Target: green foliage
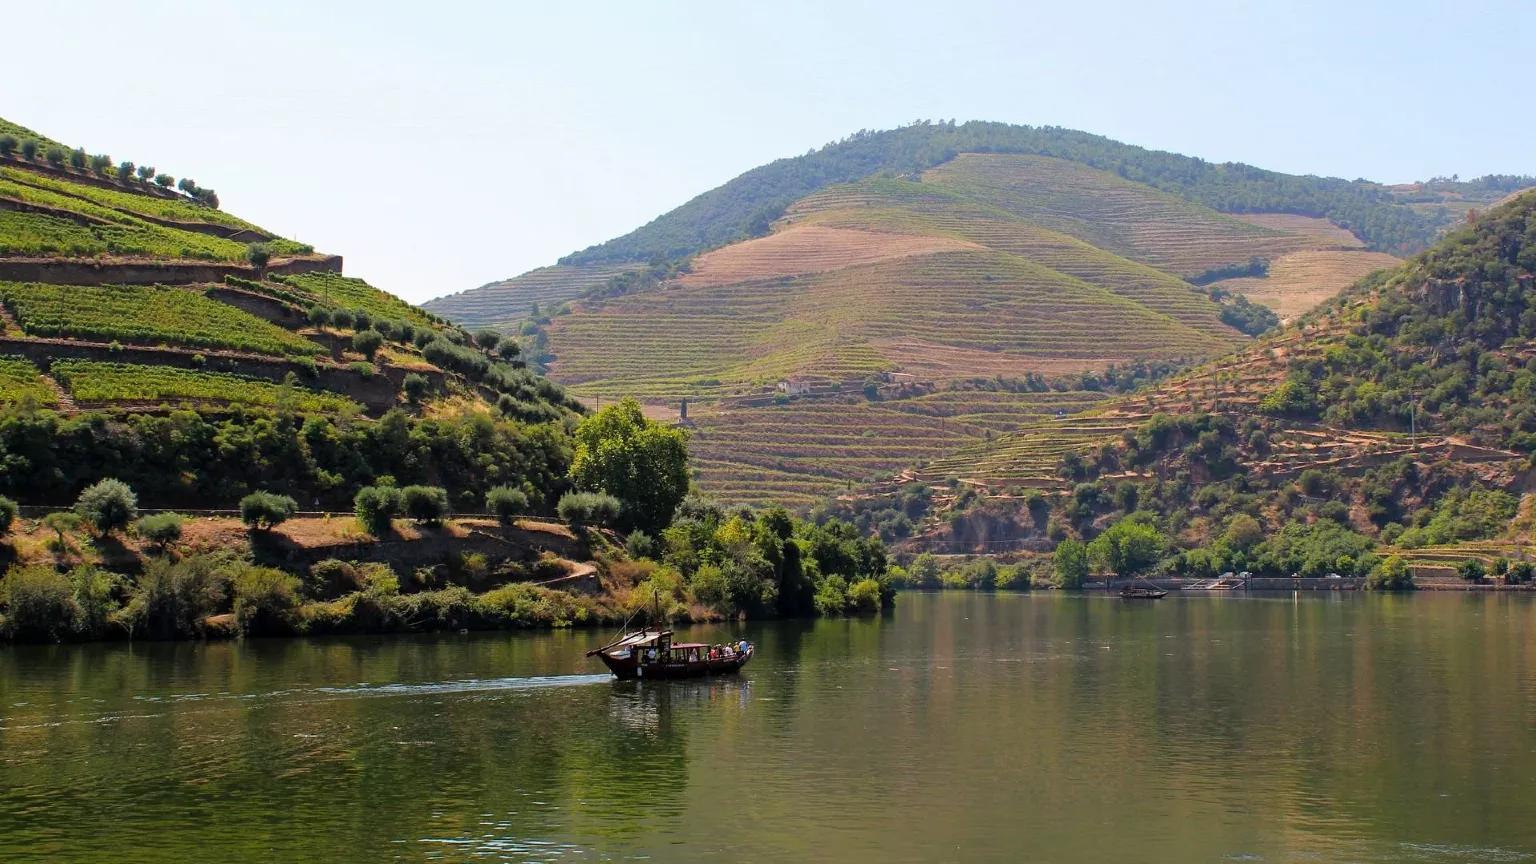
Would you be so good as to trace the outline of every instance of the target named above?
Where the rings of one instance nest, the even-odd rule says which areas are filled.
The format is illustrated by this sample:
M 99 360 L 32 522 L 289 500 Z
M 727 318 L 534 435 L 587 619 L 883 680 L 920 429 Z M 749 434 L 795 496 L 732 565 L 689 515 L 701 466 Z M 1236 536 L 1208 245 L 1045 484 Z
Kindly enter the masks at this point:
M 1456 570 L 1459 577 L 1464 580 L 1471 583 L 1480 583 L 1484 581 L 1487 575 L 1487 570 L 1481 559 L 1462 559 L 1457 565 Z
M 1333 521 L 1322 520 L 1309 524 L 1294 521 L 1286 524 L 1277 532 L 1254 549 L 1254 570 L 1279 577 L 1298 573 L 1302 577 L 1317 578 L 1332 573 L 1348 576 L 1368 574 L 1376 565 L 1376 557 L 1371 551 L 1374 545 L 1371 540 Z
M 73 631 L 80 613 L 69 578 L 48 566 L 11 567 L 0 581 L 0 604 L 6 612 L 3 622 L 4 634 L 7 638 L 52 641 Z
M 127 484 L 114 478 L 105 478 L 93 484 L 82 491 L 75 505 L 75 511 L 83 520 L 91 524 L 98 534 L 106 535 L 127 527 L 137 517 L 137 496 Z
M 592 525 L 601 526 L 611 525 L 617 522 L 622 509 L 621 502 L 613 496 L 604 493 L 582 492 L 570 492 L 561 497 L 557 506 L 558 516 L 574 525 L 580 527 Z
M 1053 567 L 1057 586 L 1064 589 L 1079 589 L 1089 576 L 1090 568 L 1088 549 L 1082 542 L 1074 539 L 1067 539 L 1058 544 L 1053 554 Z
M 931 553 L 925 552 L 918 555 L 913 561 L 909 571 L 910 577 L 915 587 L 932 589 L 940 586 L 941 568 L 936 557 Z
M 376 353 L 382 346 L 384 341 L 382 336 L 378 331 L 371 329 L 357 331 L 352 338 L 352 347 L 371 361 Z
M 0 299 L 27 334 L 155 345 L 162 344 L 234 349 L 274 355 L 318 355 L 323 348 L 283 328 L 196 292 L 167 286 L 83 286 L 0 282 Z
M 264 270 L 270 261 L 272 254 L 270 247 L 263 243 L 253 243 L 248 246 L 247 253 L 247 261 L 258 271 Z
M 621 527 L 655 530 L 665 527 L 688 491 L 687 432 L 678 428 L 669 428 L 644 417 L 637 401 L 627 399 L 603 409 L 582 421 L 575 433 L 576 447 L 570 474 L 578 489 L 604 492 L 618 499 L 622 506 L 619 518 Z
M 1518 503 L 1514 496 L 1501 490 L 1459 487 L 1451 490 L 1441 497 L 1432 510 L 1420 510 L 1421 518 L 1428 517 L 1419 524 L 1404 531 L 1397 539 L 1397 545 L 1409 549 L 1492 537 L 1502 533 L 1515 515 Z
M 236 375 L 170 367 L 77 360 L 62 360 L 53 363 L 50 370 L 80 402 L 93 403 L 215 402 L 296 411 L 354 416 L 360 411 L 355 403 L 341 396 L 297 386 L 292 383 L 279 384 L 266 380 Z
M 409 485 L 400 490 L 401 509 L 404 514 L 419 525 L 438 525 L 451 511 L 450 504 L 446 490 L 440 487 L 417 485 Z
M 354 512 L 365 529 L 371 534 L 381 537 L 390 533 L 392 527 L 391 520 L 402 514 L 404 502 L 400 490 L 390 487 L 376 487 L 370 486 L 359 489 L 354 498 Z
M 430 388 L 429 380 L 420 374 L 411 373 L 404 376 L 402 380 L 402 389 L 408 401 L 413 405 L 420 404 Z
M 1136 576 L 1148 570 L 1161 559 L 1167 546 L 1167 540 L 1155 526 L 1136 518 L 1127 518 L 1118 521 L 1088 544 L 1087 551 L 1089 560 L 1100 569 L 1119 576 Z
M 257 491 L 243 497 L 239 503 L 239 507 L 242 521 L 252 529 L 267 530 L 291 518 L 298 510 L 297 502 L 292 497 L 264 491 Z
M 1367 575 L 1366 585 L 1367 589 L 1393 591 L 1410 590 L 1414 588 L 1413 578 L 1404 559 L 1397 555 L 1390 555 L 1380 561 Z
M 1510 584 L 1523 584 L 1531 582 L 1536 566 L 1528 561 L 1517 561 L 1512 563 L 1506 575 L 1506 581 Z
M 10 533 L 19 511 L 17 503 L 8 497 L 0 496 L 0 536 Z
M 487 511 L 495 515 L 501 522 L 509 522 L 514 517 L 528 512 L 529 504 L 528 496 L 519 488 L 507 485 L 492 487 L 486 494 L 485 502 Z
M 183 532 L 183 516 L 173 512 L 163 512 L 141 516 L 134 524 L 134 531 L 138 536 L 155 544 L 163 551 L 171 544 L 179 540 Z
M 236 570 L 232 583 L 234 601 L 232 610 L 240 632 L 245 634 L 290 633 L 296 629 L 297 615 L 300 604 L 300 582 L 298 578 L 277 569 L 245 565 Z

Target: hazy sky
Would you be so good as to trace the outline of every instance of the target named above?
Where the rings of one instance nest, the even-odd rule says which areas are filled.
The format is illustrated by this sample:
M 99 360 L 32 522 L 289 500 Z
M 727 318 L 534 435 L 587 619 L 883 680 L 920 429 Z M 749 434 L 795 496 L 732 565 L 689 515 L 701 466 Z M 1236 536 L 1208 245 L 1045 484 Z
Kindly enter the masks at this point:
M 347 258 L 347 270 L 416 302 L 510 276 L 626 231 L 760 163 L 800 153 L 861 128 L 888 128 L 918 118 L 982 119 L 1075 127 L 1143 145 L 1293 172 L 1402 181 L 1438 174 L 1536 173 L 1536 118 L 1526 101 L 1536 68 L 1536 2 L 1145 2 L 750 2 L 358 2 L 165 3 L 73 1 L 8 4 L 0 115 L 71 144 L 156 166 L 217 189 L 227 210 Z

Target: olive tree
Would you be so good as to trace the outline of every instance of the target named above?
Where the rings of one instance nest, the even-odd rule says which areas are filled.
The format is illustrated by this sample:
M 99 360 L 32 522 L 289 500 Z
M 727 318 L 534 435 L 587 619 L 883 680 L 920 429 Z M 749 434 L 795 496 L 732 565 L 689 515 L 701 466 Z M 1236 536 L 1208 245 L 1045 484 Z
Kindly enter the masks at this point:
M 83 490 L 76 502 L 75 511 L 85 521 L 92 525 L 97 534 L 104 536 L 127 527 L 137 516 L 137 496 L 127 484 L 114 478 L 105 478 Z

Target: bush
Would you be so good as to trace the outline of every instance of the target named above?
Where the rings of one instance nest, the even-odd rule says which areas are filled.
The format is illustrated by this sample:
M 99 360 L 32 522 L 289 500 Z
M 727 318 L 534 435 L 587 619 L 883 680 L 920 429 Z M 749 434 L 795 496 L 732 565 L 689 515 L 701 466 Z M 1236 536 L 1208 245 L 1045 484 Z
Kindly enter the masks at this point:
M 1053 556 L 1055 580 L 1058 587 L 1066 589 L 1076 589 L 1081 587 L 1089 575 L 1089 565 L 1087 547 L 1078 540 L 1067 539 L 1058 544 Z
M 378 331 L 371 329 L 360 329 L 354 335 L 351 341 L 353 349 L 360 353 L 372 361 L 377 352 L 383 345 L 383 337 Z
M 19 511 L 17 503 L 8 497 L 0 496 L 0 536 L 8 534 L 13 526 Z
M 45 156 L 46 161 L 52 166 L 56 168 L 61 168 L 67 160 L 68 155 L 63 149 L 56 146 L 50 146 L 47 150 Z
M 12 638 L 53 640 L 74 630 L 79 610 L 74 598 L 74 590 L 68 578 L 50 567 L 38 565 L 25 567 L 12 567 L 0 581 L 0 601 L 7 611 L 4 620 L 5 635 Z
M 170 544 L 179 540 L 183 532 L 183 517 L 179 514 L 172 512 L 145 515 L 135 522 L 135 533 L 142 538 L 156 544 L 163 552 Z
M 352 327 L 354 320 L 352 313 L 345 309 L 336 309 L 331 311 L 330 316 L 331 321 L 334 326 L 339 329 L 347 329 Z
M 104 630 L 117 607 L 116 596 L 122 581 L 119 577 L 107 571 L 92 566 L 82 566 L 74 569 L 69 575 L 77 611 L 76 629 L 83 634 L 97 634 Z
M 137 516 L 137 497 L 127 484 L 113 478 L 105 478 L 85 489 L 76 501 L 75 510 L 81 518 L 92 525 L 97 533 L 103 536 L 127 527 Z
M 847 591 L 848 611 L 852 614 L 872 614 L 878 612 L 881 606 L 881 587 L 879 582 L 872 578 L 865 578 L 853 584 Z
M 417 373 L 409 373 L 402 379 L 402 388 L 407 399 L 412 404 L 419 404 L 428 392 L 430 384 L 427 378 Z
M 581 492 L 574 492 L 565 494 L 558 502 L 557 511 L 560 517 L 575 526 L 602 525 L 612 524 L 618 517 L 620 510 L 620 503 L 615 497 L 603 493 Z
M 259 530 L 268 530 L 293 517 L 298 508 L 297 502 L 291 497 L 263 491 L 257 491 L 243 497 L 239 503 L 242 520 L 248 527 Z
M 137 582 L 137 589 L 124 612 L 124 622 L 131 630 L 140 626 L 145 634 L 157 638 L 195 637 L 203 632 L 205 618 L 224 612 L 228 600 L 232 576 L 243 563 L 230 552 L 218 552 L 204 555 L 193 555 L 174 562 L 167 558 L 151 559 Z
M 504 485 L 491 488 L 486 495 L 486 509 L 500 520 L 508 523 L 513 517 L 527 512 L 529 504 L 528 497 L 522 490 L 511 486 Z
M 266 268 L 271 258 L 271 249 L 264 243 L 253 243 L 248 246 L 247 254 L 247 258 L 250 263 L 258 272 Z
M 403 513 L 418 524 L 438 524 L 450 513 L 450 506 L 447 492 L 443 488 L 417 485 L 411 485 L 401 490 Z
M 310 569 L 304 584 L 304 595 L 319 600 L 328 600 L 338 598 L 364 587 L 365 582 L 355 566 L 347 562 L 336 559 L 327 559 L 314 564 Z
M 1519 561 L 1512 564 L 1506 577 L 1506 581 L 1511 584 L 1523 584 L 1531 581 L 1533 574 L 1536 569 L 1531 562 L 1523 561 Z
M 317 304 L 310 307 L 307 312 L 307 318 L 310 324 L 322 330 L 332 322 L 332 317 L 330 311 L 324 307 Z
M 399 490 L 389 487 L 378 487 L 371 486 L 360 489 L 354 498 L 354 513 L 367 531 L 376 536 L 388 534 L 391 529 L 391 520 L 400 514 L 403 502 Z
M 234 600 L 233 611 L 237 627 L 244 634 L 289 633 L 297 629 L 297 611 L 300 605 L 299 579 L 274 568 L 247 566 L 238 571 L 233 579 Z
M 175 177 L 162 173 L 155 176 L 154 181 L 159 187 L 167 189 L 171 188 L 176 182 Z
M 625 540 L 625 547 L 626 553 L 631 559 L 654 558 L 658 557 L 659 546 L 655 539 L 643 531 L 636 530 L 630 533 Z
M 16 150 L 19 143 L 17 138 L 9 134 L 0 135 L 0 156 L 10 157 Z
M 1459 577 L 1468 582 L 1475 583 L 1481 583 L 1486 576 L 1486 568 L 1479 559 L 1465 559 L 1457 564 L 1457 572 Z
M 814 604 L 818 614 L 825 616 L 835 616 L 843 614 L 848 604 L 846 583 L 843 578 L 836 576 L 829 576 L 823 580 L 817 589 L 814 599 Z
M 498 345 L 501 339 L 501 334 L 492 329 L 487 328 L 476 331 L 473 336 L 475 343 L 485 350 L 489 351 L 495 349 Z
M 1397 555 L 1391 555 L 1379 562 L 1367 576 L 1366 587 L 1373 590 L 1410 590 L 1414 588 L 1413 579 L 1403 558 Z
M 20 149 L 24 158 L 29 161 L 34 161 L 36 157 L 39 147 L 38 141 L 31 139 L 27 139 L 22 141 Z

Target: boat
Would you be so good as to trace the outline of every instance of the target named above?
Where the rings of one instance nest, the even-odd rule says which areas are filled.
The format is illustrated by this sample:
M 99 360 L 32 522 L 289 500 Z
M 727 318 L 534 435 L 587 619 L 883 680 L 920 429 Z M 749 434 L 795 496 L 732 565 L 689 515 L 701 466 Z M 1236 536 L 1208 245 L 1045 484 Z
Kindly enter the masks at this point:
M 597 656 L 618 679 L 663 679 L 686 678 L 737 673 L 754 655 L 755 647 L 745 640 L 731 644 L 716 644 L 673 642 L 673 631 L 646 627 L 636 632 L 626 633 L 608 644 L 587 652 L 586 657 Z
M 1126 586 L 1121 589 L 1120 595 L 1122 599 L 1160 599 L 1168 595 L 1168 591 L 1154 586 Z

